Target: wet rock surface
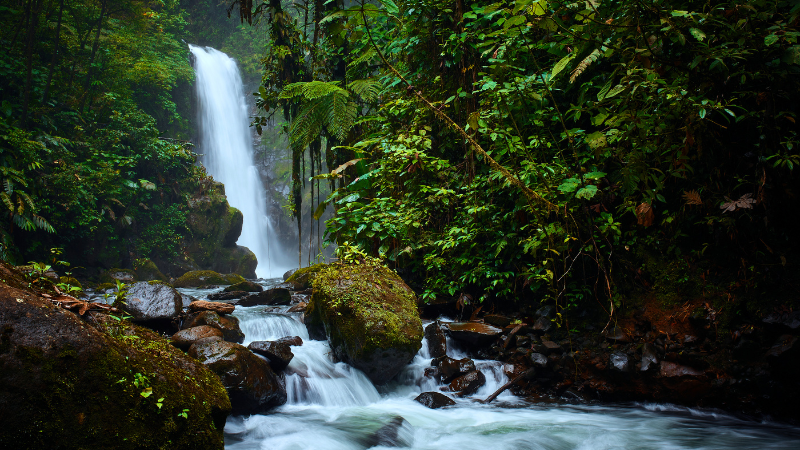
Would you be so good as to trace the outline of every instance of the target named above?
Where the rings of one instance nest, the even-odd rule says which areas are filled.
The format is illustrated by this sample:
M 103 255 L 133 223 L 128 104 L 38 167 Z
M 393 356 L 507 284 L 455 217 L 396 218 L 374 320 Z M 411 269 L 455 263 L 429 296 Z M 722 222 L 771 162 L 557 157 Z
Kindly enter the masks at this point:
M 476 367 L 474 361 L 468 358 L 460 359 L 458 360 L 445 356 L 433 360 L 431 364 L 438 368 L 438 376 L 442 382 L 449 382 L 454 378 L 460 375 L 476 370 Z
M 238 292 L 242 291 L 247 292 L 262 292 L 264 287 L 254 282 L 247 280 L 228 286 L 222 292 Z
M 286 336 L 288 337 L 283 337 L 274 341 L 276 342 L 284 344 L 291 346 L 301 346 L 303 345 L 303 341 L 301 337 L 297 336 Z
M 291 303 L 291 293 L 288 289 L 282 288 L 272 288 L 256 294 L 249 295 L 236 301 L 236 304 L 242 306 L 271 305 L 287 305 Z
M 294 356 L 288 344 L 282 342 L 272 341 L 254 341 L 249 344 L 247 348 L 253 352 L 267 358 L 272 369 L 276 371 L 283 371 L 289 364 Z
M 496 339 L 502 332 L 502 330 L 487 324 L 472 322 L 454 323 L 447 324 L 450 336 L 454 339 L 474 345 L 484 345 L 489 343 Z
M 425 326 L 424 335 L 427 341 L 428 350 L 431 357 L 434 358 L 445 356 L 447 350 L 446 337 L 438 321 Z
M 132 320 L 137 321 L 170 320 L 176 317 L 180 314 L 183 304 L 183 300 L 181 294 L 173 288 L 167 285 L 160 283 L 137 282 L 128 288 L 128 291 L 123 308 L 127 312 L 133 317 Z
M 176 332 L 171 338 L 171 343 L 175 346 L 184 350 L 188 350 L 191 345 L 200 340 L 206 338 L 216 337 L 221 340 L 223 337 L 223 333 L 218 329 L 205 325 L 189 328 Z
M 482 372 L 474 370 L 454 379 L 449 385 L 447 389 L 452 392 L 456 392 L 460 396 L 464 396 L 473 394 L 482 386 L 486 383 L 486 379 Z
M 251 293 L 246 291 L 230 291 L 226 292 L 224 291 L 222 292 L 209 294 L 205 297 L 209 300 L 215 301 L 224 300 L 234 300 L 242 298 L 251 295 Z
M 424 392 L 417 396 L 414 400 L 418 402 L 429 408 L 434 409 L 455 405 L 456 403 L 454 400 L 446 395 L 439 392 Z
M 243 342 L 245 336 L 239 326 L 239 320 L 234 316 L 221 316 L 215 312 L 211 311 L 202 311 L 188 316 L 181 327 L 183 329 L 204 325 L 210 326 L 219 330 L 223 333 L 223 339 L 226 341 L 239 343 Z
M 198 300 L 199 301 L 192 302 L 189 306 L 189 310 L 193 312 L 204 311 L 212 311 L 217 313 L 221 315 L 228 314 L 232 313 L 235 309 L 235 305 L 217 302 L 213 302 Z
M 266 412 L 275 407 L 284 404 L 287 398 L 284 384 L 281 380 L 273 371 L 268 363 L 240 344 L 223 341 L 215 341 L 192 345 L 189 350 L 189 355 L 201 362 L 219 376 L 230 398 L 233 414 L 256 414 Z
M 0 282 L 0 421 L 4 425 L 0 437 L 0 448 L 141 448 L 222 448 L 223 442 L 222 430 L 231 407 L 218 377 L 157 334 L 127 321 L 114 320 L 102 313 L 92 313 L 92 320 L 82 320 L 79 316 L 29 292 L 11 288 Z M 169 392 L 173 401 L 156 409 L 155 398 L 148 400 L 139 395 L 143 388 L 134 384 L 134 373 L 146 374 L 148 386 L 155 392 Z M 193 412 L 192 421 L 171 420 L 185 407 Z M 2 279 L 10 280 L 3 267 Z

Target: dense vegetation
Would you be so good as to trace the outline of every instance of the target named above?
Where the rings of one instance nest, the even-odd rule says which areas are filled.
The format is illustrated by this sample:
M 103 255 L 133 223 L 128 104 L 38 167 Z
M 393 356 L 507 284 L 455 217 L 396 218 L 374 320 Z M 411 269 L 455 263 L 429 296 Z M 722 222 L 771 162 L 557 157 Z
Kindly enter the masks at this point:
M 369 3 L 307 1 L 290 5 L 273 2 L 237 1 L 243 21 L 269 20 L 271 39 L 260 96 L 265 118 L 279 110 L 288 121 L 294 153 L 294 208 L 301 208 L 300 188 L 310 172 L 302 163 L 304 149 L 311 148 L 310 171 L 337 189 L 327 201 L 336 204 L 337 216 L 327 222 L 329 240 L 354 244 L 371 255 L 383 255 L 416 282 L 427 300 L 455 295 L 469 301 L 529 299 L 554 301 L 563 307 L 597 297 L 608 313 L 643 288 L 662 289 L 666 300 L 704 295 L 732 302 L 729 311 L 766 308 L 769 302 L 746 303 L 754 294 L 790 292 L 796 270 L 794 225 L 797 220 L 797 108 L 800 92 L 800 46 L 797 41 L 800 6 L 790 1 L 545 1 L 384 1 Z M 321 158 L 335 171 L 319 174 Z

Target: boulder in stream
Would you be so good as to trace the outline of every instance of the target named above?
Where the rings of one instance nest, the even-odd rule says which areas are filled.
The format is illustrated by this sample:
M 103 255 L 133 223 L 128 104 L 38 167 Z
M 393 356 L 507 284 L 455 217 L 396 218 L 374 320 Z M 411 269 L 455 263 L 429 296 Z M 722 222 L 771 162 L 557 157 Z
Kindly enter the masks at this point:
M 244 307 L 260 305 L 288 305 L 291 301 L 291 293 L 288 289 L 282 288 L 271 288 L 258 293 L 249 295 L 236 301 L 236 304 Z
M 223 291 L 224 292 L 241 291 L 248 292 L 259 292 L 263 291 L 263 287 L 257 283 L 247 280 L 226 287 Z
M 322 324 L 334 353 L 337 358 L 364 372 L 374 384 L 384 384 L 402 370 L 414 357 L 420 348 L 423 335 L 422 325 L 417 311 L 415 294 L 396 273 L 376 262 L 367 262 L 363 264 L 350 264 L 338 263 L 325 266 L 319 271 L 314 282 L 314 291 L 306 313 L 313 323 Z
M 475 345 L 484 345 L 489 343 L 496 339 L 502 332 L 502 330 L 487 324 L 474 322 L 467 322 L 463 323 L 448 323 L 446 325 L 449 330 L 450 336 L 454 339 Z
M 204 364 L 219 376 L 228 392 L 233 410 L 233 414 L 256 414 L 265 412 L 286 402 L 287 396 L 284 384 L 278 376 L 273 372 L 268 363 L 240 344 L 223 341 L 195 343 L 189 350 L 189 355 L 195 358 Z
M 0 282 L 0 421 L 3 427 L 0 437 L 0 448 L 112 448 L 126 450 L 145 448 L 195 449 L 223 447 L 223 428 L 231 407 L 224 388 L 216 375 L 157 334 L 124 320 L 119 321 L 101 313 L 94 313 L 88 321 L 30 292 L 12 288 Z M 5 272 L 1 278 L 8 280 Z
M 201 312 L 189 315 L 183 324 L 182 329 L 206 325 L 210 326 L 219 330 L 223 333 L 223 339 L 226 341 L 240 343 L 244 341 L 244 335 L 239 326 L 239 321 L 237 317 L 233 316 L 221 316 L 215 312 L 211 311 L 201 311 Z
M 455 378 L 449 385 L 447 389 L 452 392 L 456 392 L 458 396 L 466 396 L 475 393 L 479 388 L 485 384 L 486 380 L 482 372 L 478 370 L 474 370 L 470 372 Z
M 220 330 L 207 325 L 200 325 L 202 326 L 193 327 L 182 330 L 174 334 L 171 338 L 171 343 L 175 346 L 184 350 L 186 350 L 194 343 L 204 338 L 217 337 L 222 340 L 224 334 Z
M 427 344 L 429 353 L 432 358 L 438 358 L 446 355 L 447 346 L 446 337 L 438 321 L 436 321 L 428 325 L 425 329 L 424 334 Z
M 432 364 L 439 368 L 439 378 L 444 382 L 448 382 L 450 381 L 459 375 L 467 373 L 476 370 L 476 367 L 474 361 L 468 358 L 461 359 L 457 360 L 446 356 L 432 360 Z
M 429 408 L 434 409 L 442 408 L 442 407 L 455 405 L 457 403 L 448 396 L 439 392 L 423 392 L 414 399 L 416 401 Z
M 170 320 L 178 316 L 181 312 L 183 301 L 180 293 L 173 288 L 165 284 L 158 282 L 137 282 L 128 288 L 127 295 L 122 306 L 123 309 L 132 316 L 132 320 L 140 322 L 160 320 Z
M 254 341 L 249 344 L 247 348 L 253 352 L 267 358 L 272 369 L 276 371 L 281 371 L 286 368 L 294 357 L 294 356 L 288 344 L 275 341 Z
M 200 287 L 218 285 L 231 285 L 245 281 L 245 279 L 239 275 L 235 274 L 223 274 L 210 270 L 200 270 L 196 271 L 189 271 L 173 282 L 173 286 L 177 288 L 194 287 Z
M 221 315 L 228 314 L 232 313 L 235 309 L 235 305 L 219 302 L 212 302 L 200 300 L 192 302 L 189 306 L 189 310 L 193 312 L 204 311 L 212 311 L 217 313 Z

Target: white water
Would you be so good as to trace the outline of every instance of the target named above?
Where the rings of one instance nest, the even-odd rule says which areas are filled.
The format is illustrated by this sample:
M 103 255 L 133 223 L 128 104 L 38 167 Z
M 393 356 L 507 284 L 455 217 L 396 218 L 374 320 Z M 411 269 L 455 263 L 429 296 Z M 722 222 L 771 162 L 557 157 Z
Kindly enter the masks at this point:
M 431 365 L 426 343 L 409 366 L 389 385 L 376 389 L 363 374 L 342 363 L 334 363 L 327 342 L 309 340 L 299 314 L 278 314 L 265 312 L 263 307 L 237 308 L 235 312 L 246 335 L 245 345 L 253 340 L 272 340 L 286 336 L 301 336 L 305 344 L 292 347 L 295 357 L 287 370 L 286 383 L 289 402 L 269 414 L 229 417 L 225 429 L 226 449 L 303 450 L 355 450 L 388 448 L 374 445 L 373 436 L 377 430 L 399 417 L 406 420 L 397 432 L 396 446 L 404 448 L 440 450 L 599 449 L 800 449 L 800 432 L 788 426 L 742 420 L 724 414 L 668 405 L 575 406 L 531 404 L 506 392 L 490 405 L 479 404 L 475 400 L 485 398 L 507 380 L 500 362 L 475 360 L 487 379 L 487 385 L 469 398 L 456 399 L 456 406 L 435 410 L 429 409 L 412 400 L 420 393 L 440 389 L 441 385 L 423 376 L 424 368 Z M 448 356 L 459 358 L 466 355 L 448 341 Z
M 202 161 L 208 172 L 218 181 L 223 182 L 229 203 L 241 211 L 244 217 L 242 232 L 237 243 L 248 248 L 254 252 L 259 262 L 256 271 L 257 277 L 268 278 L 280 276 L 289 268 L 289 264 L 282 264 L 286 259 L 273 234 L 270 221 L 266 214 L 266 202 L 264 189 L 253 161 L 253 148 L 245 99 L 240 74 L 234 60 L 223 53 L 208 47 L 204 48 L 190 45 L 190 50 L 195 57 L 196 89 L 199 102 L 200 136 L 200 151 L 203 155 Z

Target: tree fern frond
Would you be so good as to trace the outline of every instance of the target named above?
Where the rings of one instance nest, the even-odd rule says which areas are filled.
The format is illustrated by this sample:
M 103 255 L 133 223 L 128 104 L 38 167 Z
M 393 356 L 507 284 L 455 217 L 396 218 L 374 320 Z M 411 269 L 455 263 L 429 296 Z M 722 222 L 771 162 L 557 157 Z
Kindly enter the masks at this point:
M 8 179 L 4 179 L 3 182 L 5 193 L 9 194 L 9 195 L 13 193 L 13 183 L 12 181 Z
M 25 211 L 25 204 L 22 198 L 18 194 L 17 198 L 17 202 L 18 208 L 17 206 L 16 214 L 22 215 Z
M 22 198 L 31 210 L 35 209 L 35 205 L 32 199 L 30 198 L 28 194 L 22 191 L 16 191 L 17 195 Z
M 327 123 L 331 132 L 340 140 L 344 140 L 352 126 L 356 118 L 358 109 L 356 105 L 345 96 L 334 94 L 332 97 L 331 105 L 327 115 Z
M 6 192 L 0 192 L 0 197 L 6 206 L 9 211 L 13 212 L 14 208 L 13 202 L 9 196 Z
M 277 98 L 284 99 L 292 98 L 301 94 L 306 83 L 304 82 L 293 83 L 285 86 Z
M 32 231 L 36 229 L 34 222 L 29 218 L 18 214 L 14 214 L 13 220 L 18 227 L 24 230 L 28 231 Z
M 353 67 L 365 62 L 367 62 L 377 56 L 377 52 L 371 47 L 370 47 L 358 57 L 349 64 L 350 67 Z
M 376 80 L 370 79 L 364 79 L 360 80 L 355 80 L 348 84 L 348 88 L 357 95 L 361 97 L 366 102 L 370 102 L 377 99 L 381 91 L 382 87 L 381 83 Z
M 290 141 L 293 148 L 298 149 L 304 149 L 320 133 L 327 115 L 327 111 L 326 104 L 330 104 L 330 97 L 324 97 L 312 100 L 306 103 L 301 109 L 292 121 L 289 130 Z
M 303 94 L 307 100 L 311 100 L 329 95 L 335 93 L 341 93 L 339 94 L 350 95 L 347 91 L 338 86 L 339 82 L 337 81 L 330 82 L 312 81 L 305 84 L 303 88 Z
M 33 221 L 38 228 L 43 229 L 49 233 L 55 233 L 56 231 L 52 225 L 48 221 L 42 217 L 35 214 L 32 214 Z
M 594 62 L 598 60 L 602 55 L 601 49 L 595 49 L 585 58 L 581 61 L 571 73 L 570 79 L 570 83 L 573 83 L 577 78 L 579 76 Z

